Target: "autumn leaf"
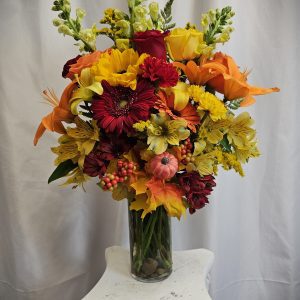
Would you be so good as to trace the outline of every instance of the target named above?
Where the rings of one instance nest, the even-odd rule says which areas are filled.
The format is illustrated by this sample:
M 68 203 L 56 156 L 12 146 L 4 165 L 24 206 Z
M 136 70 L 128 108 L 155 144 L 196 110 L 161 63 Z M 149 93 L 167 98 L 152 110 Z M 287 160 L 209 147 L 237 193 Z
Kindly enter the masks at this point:
M 166 184 L 160 180 L 151 179 L 147 184 L 147 188 L 148 187 L 151 194 L 150 198 L 148 198 L 149 205 L 151 208 L 151 210 L 155 210 L 159 206 L 163 204 L 169 216 L 174 216 L 180 219 L 181 215 L 185 213 L 186 209 L 183 203 L 182 199 L 184 192 L 179 186 L 170 183 Z
M 138 180 L 131 184 L 131 187 L 135 189 L 136 195 L 142 194 L 146 193 L 147 189 L 146 183 L 150 180 L 149 179 L 148 177 L 140 177 Z
M 114 173 L 117 169 L 117 163 L 118 159 L 114 159 L 110 161 L 106 171 L 106 173 L 110 173 L 110 174 Z
M 129 195 L 128 189 L 126 185 L 122 183 L 118 183 L 117 187 L 113 189 L 112 195 L 113 199 L 118 201 L 122 200 L 126 198 L 128 198 L 128 193 Z

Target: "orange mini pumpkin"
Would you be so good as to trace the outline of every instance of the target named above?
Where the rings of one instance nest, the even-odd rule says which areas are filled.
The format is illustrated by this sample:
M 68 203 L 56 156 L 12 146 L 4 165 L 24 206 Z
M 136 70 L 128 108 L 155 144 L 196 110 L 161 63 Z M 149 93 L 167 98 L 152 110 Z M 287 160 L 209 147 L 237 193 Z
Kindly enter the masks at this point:
M 167 152 L 165 152 L 161 154 L 154 157 L 150 162 L 149 166 L 149 170 L 156 178 L 163 179 L 168 179 L 174 176 L 175 174 L 178 170 L 178 162 L 174 155 L 171 154 Z

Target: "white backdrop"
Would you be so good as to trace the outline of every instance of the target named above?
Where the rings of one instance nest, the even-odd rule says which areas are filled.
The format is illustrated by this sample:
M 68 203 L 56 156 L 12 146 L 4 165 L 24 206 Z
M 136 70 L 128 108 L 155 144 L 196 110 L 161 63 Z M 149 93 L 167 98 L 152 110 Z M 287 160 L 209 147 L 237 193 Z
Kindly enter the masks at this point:
M 0 0 L 0 138 L 0 299 L 11 300 L 48 300 L 52 299 L 73 300 L 79 299 L 90 290 L 104 271 L 104 249 L 113 244 L 128 245 L 126 203 L 115 203 L 108 194 L 100 192 L 93 182 L 87 186 L 87 192 L 58 187 L 56 182 L 47 186 L 47 179 L 53 168 L 54 155 L 50 153 L 49 147 L 55 145 L 57 137 L 47 132 L 35 149 L 32 144 L 33 136 L 42 116 L 49 112 L 49 107 L 41 104 L 41 91 L 47 87 L 53 87 L 59 94 L 68 82 L 59 76 L 64 62 L 77 54 L 71 38 L 60 36 L 50 22 L 56 15 L 50 11 L 51 1 L 39 0 Z M 234 19 L 235 29 L 230 43 L 220 49 L 234 57 L 241 66 L 253 69 L 249 82 L 266 87 L 279 86 L 282 92 L 257 98 L 257 104 L 249 109 L 256 122 L 262 156 L 246 165 L 246 178 L 241 178 L 233 172 L 221 172 L 217 179 L 217 185 L 208 207 L 179 222 L 173 221 L 173 249 L 187 249 L 204 247 L 212 250 L 216 256 L 212 277 L 211 292 L 214 300 L 300 300 L 300 281 L 299 188 L 298 179 L 300 164 L 299 120 L 300 104 L 298 93 L 300 64 L 298 54 L 300 50 L 299 22 L 300 0 L 294 0 L 210 1 L 198 0 L 175 0 L 175 19 L 180 27 L 188 21 L 199 22 L 201 13 L 211 8 L 232 5 L 237 14 Z M 100 19 L 102 10 L 110 5 L 126 9 L 126 0 L 85 0 L 72 2 L 88 9 L 87 24 Z M 108 46 L 108 40 L 99 40 L 99 48 Z

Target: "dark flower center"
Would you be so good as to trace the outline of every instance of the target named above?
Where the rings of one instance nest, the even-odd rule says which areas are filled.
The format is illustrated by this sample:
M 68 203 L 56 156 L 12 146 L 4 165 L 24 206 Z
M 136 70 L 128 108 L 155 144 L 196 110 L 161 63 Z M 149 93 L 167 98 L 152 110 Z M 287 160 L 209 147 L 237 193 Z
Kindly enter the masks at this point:
M 180 117 L 181 115 L 182 114 L 178 111 L 176 110 L 174 110 L 172 111 L 175 116 Z

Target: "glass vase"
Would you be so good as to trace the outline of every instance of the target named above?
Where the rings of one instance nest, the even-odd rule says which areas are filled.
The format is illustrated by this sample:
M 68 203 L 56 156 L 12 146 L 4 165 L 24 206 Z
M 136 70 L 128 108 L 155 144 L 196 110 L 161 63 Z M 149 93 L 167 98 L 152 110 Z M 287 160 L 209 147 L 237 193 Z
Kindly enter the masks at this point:
M 171 232 L 171 222 L 163 206 L 159 206 L 156 210 L 151 213 L 148 213 L 143 219 L 141 218 L 142 210 L 138 211 L 128 209 L 129 221 L 130 254 L 131 262 L 131 274 L 136 280 L 144 282 L 156 282 L 166 279 L 171 274 L 172 270 Z

